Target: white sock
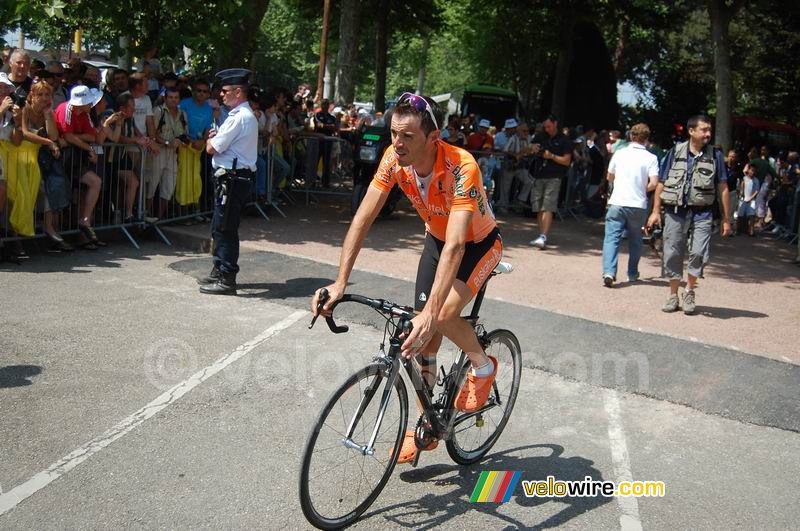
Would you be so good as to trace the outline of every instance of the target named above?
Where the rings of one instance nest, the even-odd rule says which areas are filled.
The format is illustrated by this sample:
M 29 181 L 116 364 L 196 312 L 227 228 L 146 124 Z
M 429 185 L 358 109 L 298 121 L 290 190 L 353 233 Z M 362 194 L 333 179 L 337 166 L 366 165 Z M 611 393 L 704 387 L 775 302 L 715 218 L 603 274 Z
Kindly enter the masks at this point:
M 494 366 L 491 360 L 483 366 L 477 367 L 473 366 L 471 370 L 473 375 L 478 378 L 485 378 L 489 376 L 494 372 Z

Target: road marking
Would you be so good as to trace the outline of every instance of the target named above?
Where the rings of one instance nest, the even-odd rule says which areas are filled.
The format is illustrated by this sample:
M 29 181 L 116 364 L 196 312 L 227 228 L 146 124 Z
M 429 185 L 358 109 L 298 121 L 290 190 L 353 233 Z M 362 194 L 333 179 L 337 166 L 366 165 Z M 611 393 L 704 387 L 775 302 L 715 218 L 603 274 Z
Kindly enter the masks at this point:
M 279 322 L 271 326 L 251 340 L 241 345 L 225 356 L 169 389 L 139 410 L 121 421 L 104 433 L 80 447 L 51 465 L 48 469 L 35 475 L 24 483 L 0 495 L 0 515 L 4 514 L 35 493 L 76 467 L 83 462 L 133 430 L 144 422 L 175 402 L 190 391 L 231 364 L 242 358 L 261 344 L 296 322 L 308 312 L 304 310 L 298 310 Z
M 608 419 L 608 434 L 613 465 L 617 485 L 622 482 L 632 482 L 632 476 L 627 445 L 622 423 L 617 392 L 612 389 L 604 389 L 604 406 Z M 623 531 L 641 531 L 642 527 L 638 507 L 638 503 L 636 497 L 627 497 L 617 496 L 616 500 L 622 512 L 620 519 L 620 526 Z

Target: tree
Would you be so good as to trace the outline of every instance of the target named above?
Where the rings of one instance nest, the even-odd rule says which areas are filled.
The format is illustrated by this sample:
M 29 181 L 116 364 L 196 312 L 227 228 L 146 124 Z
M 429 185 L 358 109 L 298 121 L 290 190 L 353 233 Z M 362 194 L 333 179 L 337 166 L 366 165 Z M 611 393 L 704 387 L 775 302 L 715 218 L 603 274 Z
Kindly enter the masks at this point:
M 353 102 L 355 97 L 355 80 L 357 73 L 355 68 L 358 56 L 358 46 L 360 10 L 361 2 L 357 0 L 342 0 L 341 7 L 339 30 L 339 49 L 336 63 L 335 102 L 340 105 Z
M 731 69 L 731 54 L 729 29 L 731 21 L 743 4 L 744 0 L 707 0 L 708 9 L 714 48 L 714 67 L 716 86 L 716 110 L 715 141 L 724 151 L 732 147 L 734 93 Z

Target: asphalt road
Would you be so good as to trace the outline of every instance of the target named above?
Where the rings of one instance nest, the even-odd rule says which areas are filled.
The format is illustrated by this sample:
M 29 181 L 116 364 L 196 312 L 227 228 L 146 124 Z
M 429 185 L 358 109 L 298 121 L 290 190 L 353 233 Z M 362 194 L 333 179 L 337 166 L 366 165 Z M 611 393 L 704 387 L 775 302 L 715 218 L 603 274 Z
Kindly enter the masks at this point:
M 300 455 L 309 430 L 325 398 L 340 381 L 371 358 L 382 336 L 367 313 L 342 307 L 341 320 L 351 325 L 351 333 L 334 336 L 322 325 L 308 331 L 309 313 L 304 313 L 310 293 L 334 275 L 331 266 L 270 253 L 244 254 L 241 296 L 235 298 L 202 296 L 193 279 L 208 269 L 209 259 L 149 242 L 141 253 L 122 246 L 69 256 L 36 256 L 23 266 L 0 265 L 0 413 L 0 529 L 223 528 L 307 528 L 296 494 Z M 513 528 L 670 529 L 793 529 L 799 516 L 797 458 L 800 450 L 797 367 L 738 352 L 609 326 L 496 301 L 487 301 L 484 312 L 487 328 L 503 326 L 518 333 L 525 353 L 522 387 L 511 422 L 489 457 L 473 467 L 456 467 L 442 448 L 424 455 L 417 469 L 401 465 L 357 528 Z M 646 480 L 665 482 L 666 497 L 527 499 L 519 485 L 509 504 L 471 504 L 468 499 L 483 470 L 519 470 L 523 480 L 563 479 Z M 379 275 L 355 273 L 352 291 L 410 302 L 408 283 Z

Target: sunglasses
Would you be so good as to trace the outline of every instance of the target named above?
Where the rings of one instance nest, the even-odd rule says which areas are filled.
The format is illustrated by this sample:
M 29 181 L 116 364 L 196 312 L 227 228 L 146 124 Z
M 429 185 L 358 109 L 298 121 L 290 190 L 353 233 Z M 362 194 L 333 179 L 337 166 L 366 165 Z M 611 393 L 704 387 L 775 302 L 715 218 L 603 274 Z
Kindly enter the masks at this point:
M 439 129 L 438 123 L 431 107 L 427 100 L 425 98 L 409 92 L 405 92 L 398 98 L 398 103 L 407 102 L 411 104 L 418 112 L 427 112 L 433 122 L 435 129 Z

